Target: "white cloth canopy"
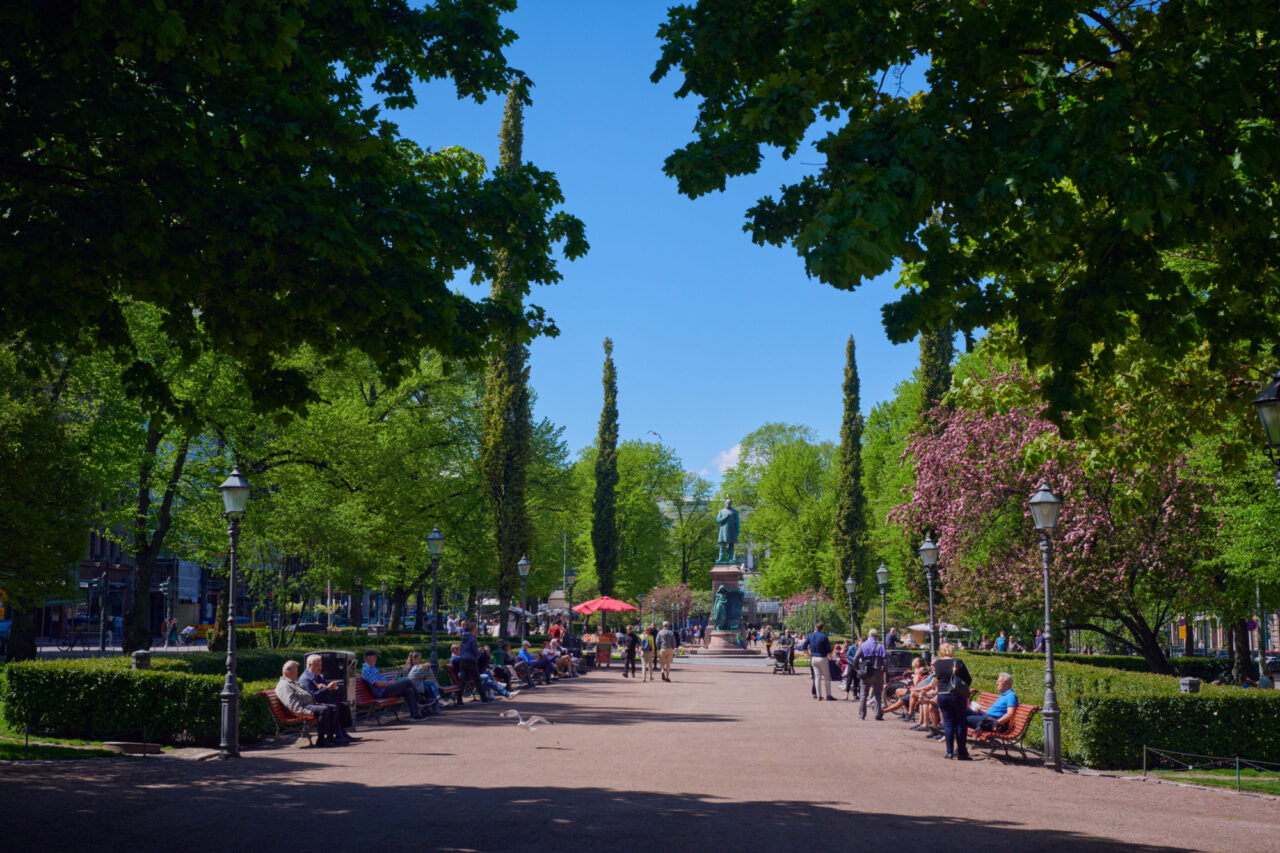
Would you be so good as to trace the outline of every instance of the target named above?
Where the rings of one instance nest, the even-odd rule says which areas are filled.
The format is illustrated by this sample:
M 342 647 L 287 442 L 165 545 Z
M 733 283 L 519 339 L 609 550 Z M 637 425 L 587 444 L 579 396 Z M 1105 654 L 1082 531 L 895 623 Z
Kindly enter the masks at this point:
M 940 632 L 949 633 L 968 633 L 970 630 L 945 622 L 939 622 L 937 626 Z M 908 630 L 924 632 L 928 632 L 930 629 L 929 623 L 922 623 L 909 626 Z

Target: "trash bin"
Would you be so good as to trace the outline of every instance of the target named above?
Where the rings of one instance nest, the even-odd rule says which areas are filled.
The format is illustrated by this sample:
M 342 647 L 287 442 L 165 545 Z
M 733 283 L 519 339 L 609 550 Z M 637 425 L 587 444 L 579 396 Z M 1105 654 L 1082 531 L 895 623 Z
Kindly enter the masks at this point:
M 1192 677 L 1184 677 L 1179 680 L 1180 692 L 1184 694 L 1191 693 L 1198 693 L 1201 682 L 1200 678 Z
M 354 704 L 356 700 L 356 690 L 355 679 L 359 677 L 360 669 L 357 656 L 354 652 L 337 650 L 319 650 L 308 653 L 303 657 L 303 661 L 312 654 L 318 654 L 321 659 L 322 678 L 326 681 L 340 680 L 344 682 L 343 689 L 339 692 L 346 701 Z
M 133 652 L 131 656 L 132 660 L 132 669 L 137 670 L 151 670 L 151 652 L 148 650 L 139 650 Z

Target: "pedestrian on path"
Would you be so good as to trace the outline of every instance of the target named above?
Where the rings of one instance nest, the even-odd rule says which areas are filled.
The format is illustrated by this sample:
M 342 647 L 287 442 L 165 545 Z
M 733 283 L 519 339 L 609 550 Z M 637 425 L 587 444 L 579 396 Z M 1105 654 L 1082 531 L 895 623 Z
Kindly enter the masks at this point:
M 655 667 L 656 651 L 656 641 L 657 629 L 651 623 L 640 636 L 640 649 L 642 660 L 642 680 L 648 681 L 653 680 Z
M 671 665 L 674 658 L 677 641 L 674 633 L 671 629 L 669 621 L 663 621 L 663 627 L 656 635 L 658 660 L 661 667 L 661 679 L 667 682 L 671 681 L 670 675 Z
M 878 639 L 878 631 L 873 628 L 868 631 L 868 638 L 859 648 L 854 659 L 862 689 L 860 694 L 859 717 L 865 721 L 869 699 L 873 699 L 875 704 L 875 720 L 883 720 L 883 691 L 885 679 L 886 650 Z
M 808 637 L 806 643 L 810 656 L 810 663 L 813 682 L 813 695 L 819 700 L 834 700 L 831 690 L 830 665 L 828 660 L 832 652 L 832 647 L 828 635 L 823 631 L 824 623 L 820 621 L 816 623 L 814 631 Z
M 966 715 L 970 689 L 971 677 L 963 661 L 955 658 L 955 650 L 952 644 L 944 643 L 939 646 L 938 655 L 932 666 L 937 687 L 936 704 L 942 716 L 944 738 L 946 749 L 946 759 L 971 760 L 967 750 L 967 724 Z
M 623 649 L 623 664 L 622 673 L 623 677 L 635 677 L 636 671 L 636 658 L 639 645 L 639 637 L 636 632 L 634 625 L 628 625 L 622 641 Z

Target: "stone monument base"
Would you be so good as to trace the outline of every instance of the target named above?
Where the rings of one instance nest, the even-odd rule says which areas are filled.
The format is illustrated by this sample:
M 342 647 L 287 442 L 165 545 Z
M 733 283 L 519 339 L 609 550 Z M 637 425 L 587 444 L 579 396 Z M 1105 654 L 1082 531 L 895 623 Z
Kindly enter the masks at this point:
M 716 649 L 710 648 L 694 648 L 689 650 L 689 654 L 701 657 L 715 657 L 734 658 L 759 657 L 763 655 L 763 650 L 759 649 L 740 649 L 735 647 L 731 648 Z
M 738 650 L 737 632 L 728 630 L 713 630 L 710 634 L 710 638 L 705 648 L 710 651 L 729 650 Z

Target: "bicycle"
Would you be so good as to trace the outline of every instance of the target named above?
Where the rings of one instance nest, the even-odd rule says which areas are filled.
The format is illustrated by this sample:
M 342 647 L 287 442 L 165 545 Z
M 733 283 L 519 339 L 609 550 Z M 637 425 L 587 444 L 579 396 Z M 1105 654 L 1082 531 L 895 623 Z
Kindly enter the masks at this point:
M 78 645 L 82 645 L 86 650 L 89 648 L 89 636 L 88 632 L 78 631 L 68 631 L 66 635 L 58 639 L 57 644 L 57 648 L 61 651 L 66 652 L 73 651 Z

